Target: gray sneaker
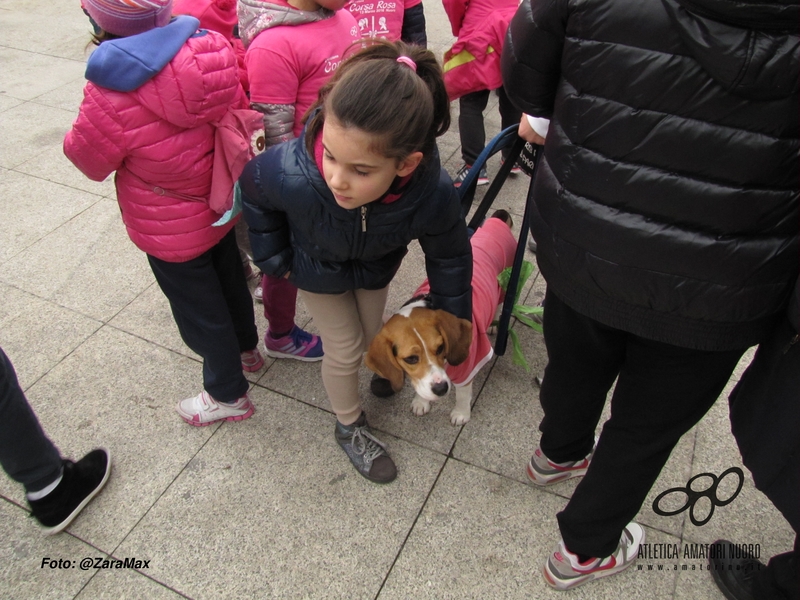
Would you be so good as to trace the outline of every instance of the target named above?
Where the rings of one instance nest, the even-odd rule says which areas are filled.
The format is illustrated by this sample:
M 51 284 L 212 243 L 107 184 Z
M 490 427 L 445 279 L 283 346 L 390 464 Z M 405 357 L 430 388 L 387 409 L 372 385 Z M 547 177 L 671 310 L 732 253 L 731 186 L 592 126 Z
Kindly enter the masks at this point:
M 347 426 L 343 425 L 337 421 L 335 428 L 335 435 L 337 442 L 347 454 L 356 470 L 364 477 L 376 483 L 388 483 L 394 480 L 397 474 L 396 466 L 387 452 L 385 444 L 381 442 L 371 434 L 364 412 L 362 412 L 358 420 L 352 424 Z
M 581 460 L 563 463 L 556 463 L 548 459 L 542 451 L 539 445 L 535 451 L 526 468 L 526 472 L 529 480 L 536 485 L 541 486 L 548 486 L 569 479 L 585 475 L 594 452 L 594 447 L 588 455 Z

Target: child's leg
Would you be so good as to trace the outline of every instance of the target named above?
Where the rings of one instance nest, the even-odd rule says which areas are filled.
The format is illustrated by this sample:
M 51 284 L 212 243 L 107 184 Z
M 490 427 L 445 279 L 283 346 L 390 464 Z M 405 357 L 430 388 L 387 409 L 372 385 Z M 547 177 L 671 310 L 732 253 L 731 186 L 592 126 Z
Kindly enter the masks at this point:
M 62 471 L 62 461 L 59 451 L 43 431 L 19 384 L 13 365 L 0 347 L 0 465 L 12 479 L 24 485 L 26 492 L 38 492 L 59 478 Z
M 240 255 L 235 235 L 231 230 L 212 250 L 212 264 L 220 283 L 221 289 L 231 317 L 238 342 L 240 352 L 252 350 L 258 346 L 258 335 L 255 319 L 253 304 L 247 285 L 242 263 L 239 259 Z
M 322 363 L 322 376 L 324 385 L 333 409 L 340 423 L 350 425 L 358 419 L 361 413 L 361 405 L 358 393 L 358 371 L 369 342 L 380 329 L 389 287 L 379 290 L 358 290 L 341 294 L 317 294 L 304 291 L 300 293 L 318 328 L 325 347 L 325 353 Z
M 183 340 L 187 346 L 203 358 L 203 370 L 204 388 L 215 400 L 222 402 L 234 402 L 246 394 L 249 385 L 242 372 L 240 347 L 235 328 L 221 284 L 213 263 L 214 247 L 197 258 L 181 263 L 170 263 L 148 255 L 148 261 L 159 285 L 170 303 L 175 321 Z
M 308 333 L 295 325 L 297 288 L 287 279 L 264 275 L 262 279 L 264 314 L 268 321 L 268 327 L 264 341 L 267 354 L 275 358 L 289 358 L 307 362 L 321 361 L 323 357 L 323 344 L 319 336 Z
M 323 382 L 337 419 L 334 431 L 336 441 L 346 454 L 356 470 L 364 477 L 376 483 L 389 483 L 397 477 L 397 469 L 384 444 L 377 439 L 371 431 L 358 396 L 358 373 L 363 354 L 368 344 L 380 328 L 388 291 L 388 287 L 381 290 L 357 290 L 336 295 L 300 292 L 319 329 L 326 348 L 322 366 Z
M 365 353 L 373 339 L 378 333 L 383 325 L 383 317 L 386 305 L 388 294 L 388 286 L 380 290 L 372 290 L 358 289 L 354 291 L 355 295 L 363 331 L 364 339 L 364 351 Z
M 462 158 L 467 165 L 472 165 L 485 146 L 485 132 L 483 112 L 487 106 L 490 95 L 489 90 L 482 90 L 462 96 L 459 100 L 460 111 L 459 118 L 459 131 L 462 148 Z
M 286 335 L 292 330 L 295 324 L 297 287 L 286 279 L 265 274 L 262 281 L 263 291 L 264 316 L 268 321 L 270 332 L 275 337 Z

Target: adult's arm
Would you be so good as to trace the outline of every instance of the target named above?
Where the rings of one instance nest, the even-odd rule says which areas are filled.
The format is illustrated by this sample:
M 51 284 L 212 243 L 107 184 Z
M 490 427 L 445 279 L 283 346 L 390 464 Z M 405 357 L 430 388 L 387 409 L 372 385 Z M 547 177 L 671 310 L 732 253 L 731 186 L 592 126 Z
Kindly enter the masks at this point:
M 548 118 L 552 116 L 555 96 L 561 73 L 561 60 L 570 0 L 523 0 L 508 27 L 501 62 L 504 88 L 512 103 L 523 112 L 535 116 Z

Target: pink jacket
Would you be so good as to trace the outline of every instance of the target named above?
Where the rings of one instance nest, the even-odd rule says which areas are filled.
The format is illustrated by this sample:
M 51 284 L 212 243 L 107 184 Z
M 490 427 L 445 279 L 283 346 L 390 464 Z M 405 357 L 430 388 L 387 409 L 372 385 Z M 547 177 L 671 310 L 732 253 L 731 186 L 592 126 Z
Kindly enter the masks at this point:
M 493 90 L 502 86 L 502 78 L 500 68 L 500 60 L 505 35 L 508 25 L 518 6 L 518 0 L 443 0 L 443 4 L 451 24 L 452 33 L 458 38 L 454 45 L 445 53 L 443 66 L 445 82 L 450 100 L 454 100 L 468 93 L 483 90 Z
M 197 20 L 190 17 L 179 17 L 156 33 L 170 40 L 136 39 L 157 31 L 152 30 L 139 35 L 103 43 L 90 58 L 84 95 L 79 114 L 64 141 L 64 153 L 89 179 L 101 181 L 116 170 L 115 184 L 123 221 L 134 244 L 146 253 L 169 262 L 183 262 L 198 256 L 216 245 L 235 223 L 212 228 L 219 215 L 200 199 L 209 195 L 214 149 L 214 127 L 211 122 L 222 117 L 231 105 L 247 106 L 238 79 L 236 58 L 227 40 L 219 33 L 207 31 L 195 33 Z M 119 81 L 137 69 L 131 56 L 148 47 L 161 49 L 172 54 L 162 58 L 163 67 L 141 76 L 144 82 Z M 184 42 L 168 29 L 180 20 L 187 34 Z M 118 47 L 105 45 L 123 41 L 128 45 L 123 52 L 117 52 Z M 196 24 L 187 29 L 187 18 Z

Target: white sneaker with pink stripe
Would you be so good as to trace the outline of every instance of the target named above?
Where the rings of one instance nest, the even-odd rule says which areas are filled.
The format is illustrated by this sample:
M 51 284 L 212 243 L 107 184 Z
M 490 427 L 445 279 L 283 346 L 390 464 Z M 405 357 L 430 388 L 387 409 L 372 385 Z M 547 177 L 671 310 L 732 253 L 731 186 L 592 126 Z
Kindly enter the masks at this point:
M 189 424 L 195 426 L 206 426 L 221 420 L 232 421 L 239 421 L 249 418 L 254 412 L 254 407 L 247 394 L 239 398 L 235 403 L 228 403 L 218 402 L 204 390 L 197 396 L 180 401 L 176 409 L 179 415 Z

